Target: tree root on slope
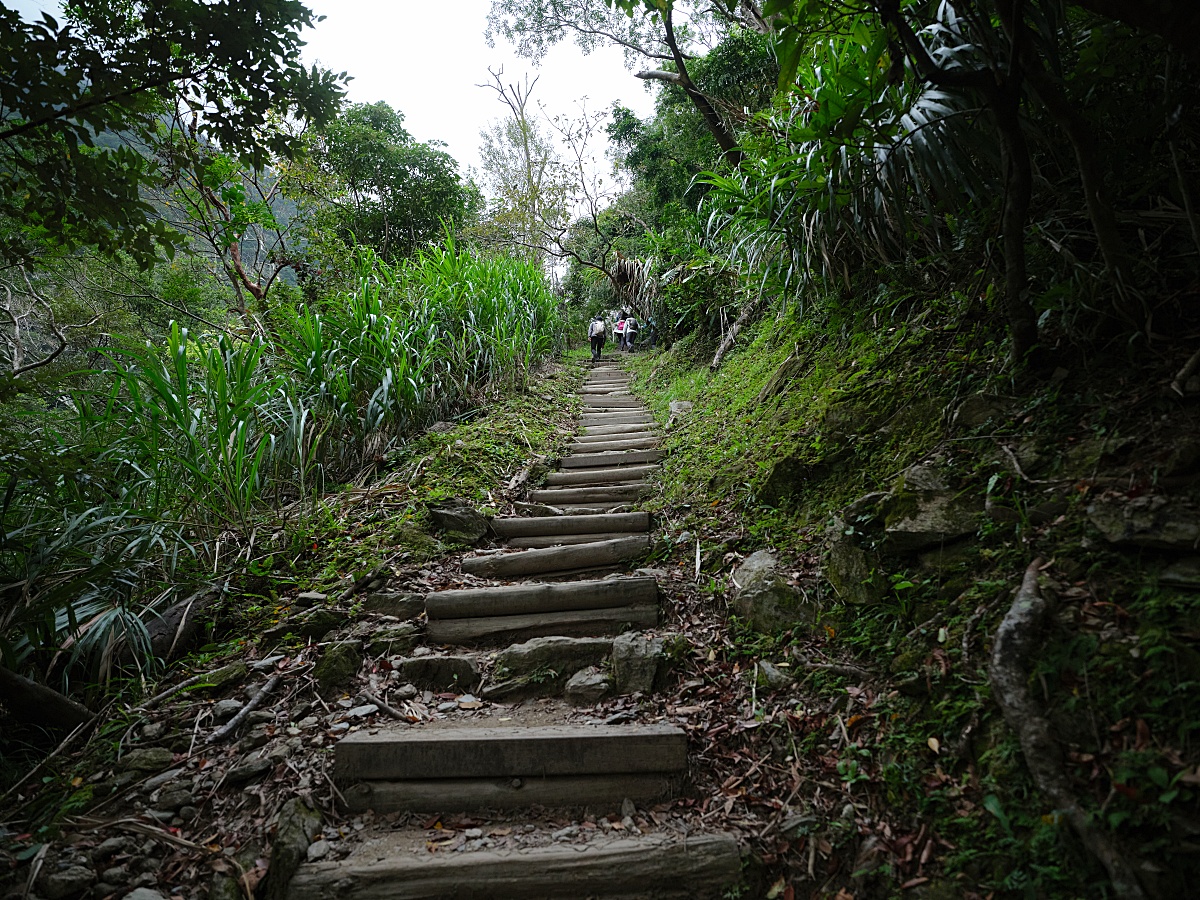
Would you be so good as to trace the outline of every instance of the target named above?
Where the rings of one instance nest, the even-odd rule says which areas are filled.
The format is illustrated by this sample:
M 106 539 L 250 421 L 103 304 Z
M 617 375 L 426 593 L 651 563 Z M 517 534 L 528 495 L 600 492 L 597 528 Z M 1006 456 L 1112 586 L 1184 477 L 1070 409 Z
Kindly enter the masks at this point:
M 1017 595 L 996 633 L 989 675 L 994 694 L 1009 725 L 1017 733 L 1025 761 L 1037 787 L 1065 816 L 1087 849 L 1106 869 L 1117 897 L 1127 900 L 1143 900 L 1147 897 L 1133 868 L 1121 853 L 1111 835 L 1099 828 L 1073 794 L 1064 771 L 1061 750 L 1051 734 L 1049 723 L 1028 689 L 1028 665 L 1049 607 L 1038 586 L 1037 577 L 1042 561 L 1039 557 L 1028 567 Z

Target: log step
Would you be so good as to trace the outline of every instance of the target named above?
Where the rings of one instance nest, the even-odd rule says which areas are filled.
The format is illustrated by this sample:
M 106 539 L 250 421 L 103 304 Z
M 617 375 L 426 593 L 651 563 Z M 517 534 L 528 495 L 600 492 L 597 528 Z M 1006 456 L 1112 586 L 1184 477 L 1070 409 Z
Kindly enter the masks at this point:
M 687 766 L 687 740 L 684 730 L 668 725 L 550 725 L 510 727 L 403 727 L 350 733 L 335 746 L 334 780 L 347 784 L 362 780 L 413 780 L 466 778 L 541 777 L 568 775 L 604 775 L 646 773 L 683 773 Z
M 435 898 L 494 898 L 498 900 L 576 900 L 581 897 L 625 897 L 648 896 L 667 899 L 714 900 L 740 879 L 741 867 L 738 845 L 732 835 L 689 835 L 686 839 L 655 836 L 619 840 L 582 847 L 564 845 L 457 853 L 412 853 L 408 847 L 388 847 L 386 840 L 360 849 L 343 861 L 302 864 L 287 890 L 290 900 L 431 900 Z
M 596 395 L 582 396 L 582 404 L 585 409 L 594 407 L 609 408 L 643 408 L 643 404 L 638 400 L 632 397 L 623 397 L 610 394 Z
M 650 449 L 657 445 L 658 441 L 656 436 L 629 438 L 621 440 L 579 442 L 571 444 L 568 449 L 573 452 L 599 452 L 621 450 Z
M 583 428 L 583 436 L 589 436 L 602 437 L 607 435 L 623 433 L 657 433 L 656 423 L 645 424 L 639 423 L 637 424 L 620 424 L 587 426 Z
M 528 550 L 511 553 L 465 558 L 461 564 L 463 572 L 485 578 L 507 578 L 561 571 L 614 565 L 643 556 L 650 549 L 650 537 L 645 535 L 639 537 L 587 543 L 574 546 Z M 559 516 L 548 521 L 561 521 Z
M 617 539 L 636 536 L 637 532 L 613 532 L 594 534 L 572 534 L 537 536 L 509 539 L 506 543 L 510 548 L 522 549 L 545 548 L 578 544 L 601 540 Z
M 629 484 L 604 485 L 593 487 L 571 487 L 537 490 L 531 491 L 529 495 L 532 502 L 543 503 L 558 507 L 580 503 L 617 502 L 634 502 L 648 493 L 648 485 L 642 481 Z
M 510 643 L 543 636 L 584 637 L 615 636 L 631 629 L 638 630 L 657 627 L 658 621 L 658 605 L 638 605 L 608 608 L 531 614 L 430 620 L 426 625 L 425 638 L 430 643 L 451 645 Z M 584 570 L 594 568 L 580 566 Z
M 534 806 L 551 807 L 585 807 L 617 811 L 625 798 L 650 805 L 678 792 L 680 778 L 671 774 L 652 774 L 562 776 L 539 778 L 444 779 L 427 781 L 364 781 L 343 790 L 347 812 L 358 813 L 374 810 L 377 814 L 400 812 L 453 813 L 471 812 L 489 809 L 518 809 Z M 490 892 L 478 896 L 496 896 Z
M 561 460 L 561 467 L 569 469 L 578 468 L 589 468 L 635 464 L 642 464 L 658 462 L 663 454 L 658 450 L 631 450 L 625 451 L 579 454 L 568 456 Z
M 613 531 L 646 532 L 650 531 L 650 518 L 647 512 L 630 512 L 630 513 L 596 516 L 507 517 L 494 519 L 490 525 L 496 535 L 505 538 L 566 533 L 577 534 L 592 532 L 597 533 Z M 635 471 L 631 469 L 617 471 Z
M 655 465 L 593 469 L 578 469 L 566 472 L 557 472 L 546 475 L 545 484 L 550 485 L 601 484 L 640 480 L 658 471 L 660 467 Z
M 585 416 L 579 420 L 579 426 L 586 429 L 597 426 L 616 425 L 641 425 L 645 426 L 655 424 L 655 420 L 647 414 L 638 413 L 633 415 L 618 414 L 614 416 L 607 414 L 601 417 Z
M 426 596 L 426 609 L 429 620 L 513 615 L 608 608 L 637 605 L 651 605 L 657 602 L 657 583 L 653 577 L 639 576 L 635 577 L 564 583 L 530 583 L 498 587 L 439 591 Z

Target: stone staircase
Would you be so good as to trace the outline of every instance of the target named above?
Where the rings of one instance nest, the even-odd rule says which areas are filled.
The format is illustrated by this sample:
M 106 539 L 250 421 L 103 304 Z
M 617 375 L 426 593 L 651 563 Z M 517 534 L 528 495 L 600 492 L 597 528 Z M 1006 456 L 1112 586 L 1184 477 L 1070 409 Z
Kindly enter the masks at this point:
M 591 371 L 584 385 L 581 431 L 557 470 L 528 499 L 550 515 L 495 518 L 492 531 L 507 547 L 464 559 L 462 570 L 477 577 L 518 583 L 439 592 L 426 596 L 426 643 L 477 648 L 527 641 L 497 653 L 498 668 L 511 656 L 537 657 L 538 650 L 567 647 L 581 670 L 605 661 L 613 652 L 614 637 L 658 625 L 658 589 L 654 577 L 625 574 L 650 549 L 650 516 L 628 508 L 646 494 L 659 457 L 655 422 L 629 393 L 626 374 L 606 359 Z M 683 731 L 671 725 L 569 723 L 566 708 L 529 707 L 493 720 L 439 719 L 420 726 L 397 724 L 352 732 L 335 747 L 334 776 L 348 812 L 384 814 L 424 813 L 488 815 L 490 811 L 577 809 L 619 820 L 637 808 L 675 797 L 687 775 L 687 740 Z M 446 898 L 718 897 L 739 878 L 740 860 L 735 838 L 721 834 L 632 833 L 623 828 L 583 842 L 441 854 L 415 849 L 413 833 L 383 832 L 362 843 L 346 860 L 303 864 L 292 883 L 290 897 Z M 518 680 L 483 688 L 485 699 L 520 698 L 529 685 Z M 559 682 L 571 672 L 549 672 Z

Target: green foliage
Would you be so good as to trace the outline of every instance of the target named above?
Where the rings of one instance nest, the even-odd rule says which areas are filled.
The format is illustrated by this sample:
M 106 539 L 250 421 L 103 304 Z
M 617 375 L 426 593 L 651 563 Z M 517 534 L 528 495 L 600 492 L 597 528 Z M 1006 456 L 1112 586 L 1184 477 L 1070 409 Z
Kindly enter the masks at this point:
M 64 25 L 45 13 L 37 22 L 25 22 L 16 10 L 0 9 L 0 51 L 9 62 L 0 91 L 0 172 L 5 186 L 0 203 L 0 257 L 7 261 L 26 260 L 47 248 L 68 250 L 93 245 L 106 252 L 121 249 L 146 266 L 162 248 L 172 249 L 181 243 L 142 194 L 156 180 L 156 162 L 141 146 L 155 143 L 174 109 L 197 111 L 199 134 L 257 168 L 272 154 L 287 154 L 294 146 L 287 133 L 266 126 L 275 111 L 322 123 L 332 115 L 341 96 L 340 78 L 298 62 L 302 30 L 317 20 L 299 0 L 212 5 L 203 2 L 69 3 Z
M 300 514 L 316 520 L 319 496 L 334 481 L 385 468 L 391 450 L 420 428 L 477 402 L 486 390 L 523 387 L 537 361 L 562 347 L 564 319 L 539 267 L 525 261 L 475 255 L 448 241 L 393 269 L 365 247 L 356 253 L 353 289 L 318 307 L 274 310 L 275 335 L 270 339 L 198 334 L 174 322 L 164 346 L 126 347 L 107 352 L 110 369 L 94 372 L 72 400 L 78 417 L 38 409 L 34 402 L 0 408 L 7 416 L 0 454 L 0 583 L 4 598 L 0 649 L 11 666 L 45 663 L 59 649 L 70 650 L 63 674 L 109 677 L 120 662 L 122 643 L 147 664 L 146 621 L 209 571 L 221 571 L 221 546 L 240 548 L 272 514 L 270 508 L 300 500 Z
M 337 187 L 334 202 L 323 209 L 315 227 L 326 242 L 335 236 L 346 249 L 356 244 L 373 248 L 385 261 L 403 259 L 438 240 L 446 228 L 453 231 L 478 214 L 481 201 L 477 187 L 459 177 L 456 161 L 435 143 L 417 143 L 403 126 L 403 115 L 382 101 L 374 104 L 353 104 L 320 131 L 314 145 L 314 162 Z

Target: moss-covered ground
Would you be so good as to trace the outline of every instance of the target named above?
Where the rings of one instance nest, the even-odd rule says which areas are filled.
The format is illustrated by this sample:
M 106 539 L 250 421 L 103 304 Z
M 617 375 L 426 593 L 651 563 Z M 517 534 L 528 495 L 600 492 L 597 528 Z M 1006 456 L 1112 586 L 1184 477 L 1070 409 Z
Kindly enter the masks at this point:
M 764 836 L 757 849 L 773 897 L 789 885 L 795 896 L 889 897 L 906 890 L 925 897 L 1105 897 L 1110 891 L 1104 871 L 1032 782 L 1017 740 L 991 696 L 988 669 L 992 638 L 1031 559 L 1042 557 L 1041 589 L 1053 602 L 1052 622 L 1040 639 L 1029 683 L 1052 725 L 1073 790 L 1098 825 L 1134 860 L 1151 896 L 1185 896 L 1200 873 L 1200 596 L 1162 576 L 1190 554 L 1111 544 L 1088 519 L 1092 502 L 1162 494 L 1186 505 L 1193 499 L 1200 431 L 1196 411 L 1165 390 L 1181 359 L 1121 356 L 1085 361 L 1064 343 L 1052 376 L 1016 385 L 1005 375 L 997 343 L 962 311 L 947 307 L 901 321 L 840 322 L 832 315 L 773 314 L 745 333 L 717 371 L 709 368 L 716 342 L 694 335 L 669 348 L 632 355 L 637 392 L 666 423 L 672 401 L 691 401 L 694 408 L 672 420 L 659 498 L 650 502 L 664 528 L 659 553 L 666 565 L 692 569 L 698 540 L 703 608 L 720 622 L 712 651 L 743 674 L 756 659 L 782 663 L 797 679 L 770 696 L 790 713 L 760 722 L 772 737 L 726 747 L 728 753 L 766 753 L 750 782 L 763 794 L 786 800 L 795 825 Z M 871 602 L 851 602 L 828 578 L 829 549 L 842 532 L 856 532 L 862 497 L 886 491 L 894 508 L 905 500 L 904 470 L 933 460 L 949 474 L 950 487 L 982 510 L 973 534 L 935 552 L 873 556 Z M 763 547 L 776 551 L 789 578 L 820 607 L 817 625 L 757 634 L 728 613 L 729 574 L 743 556 Z M 869 549 L 879 534 L 862 533 Z

